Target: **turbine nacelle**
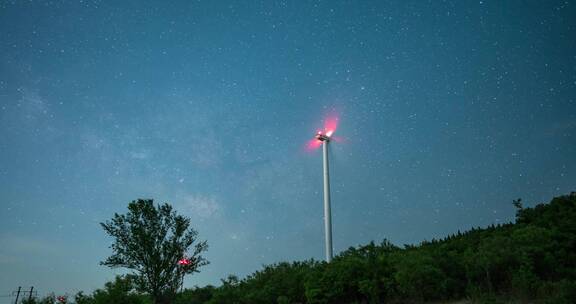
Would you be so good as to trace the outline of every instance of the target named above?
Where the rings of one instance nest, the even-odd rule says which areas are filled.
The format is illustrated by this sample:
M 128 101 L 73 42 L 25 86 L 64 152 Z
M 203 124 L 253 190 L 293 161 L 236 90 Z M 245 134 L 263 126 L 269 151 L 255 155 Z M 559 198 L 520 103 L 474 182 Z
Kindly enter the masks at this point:
M 324 128 L 318 130 L 314 137 L 307 142 L 306 149 L 308 151 L 313 151 L 322 146 L 323 142 L 327 143 L 333 141 L 339 142 L 340 138 L 332 136 L 337 129 L 338 123 L 338 117 L 332 114 L 332 116 L 324 120 Z
M 330 136 L 332 135 L 333 131 L 329 131 L 325 133 L 321 132 L 323 131 L 318 131 L 315 136 L 315 139 L 319 140 L 317 141 L 325 142 L 323 141 L 329 142 L 330 140 Z

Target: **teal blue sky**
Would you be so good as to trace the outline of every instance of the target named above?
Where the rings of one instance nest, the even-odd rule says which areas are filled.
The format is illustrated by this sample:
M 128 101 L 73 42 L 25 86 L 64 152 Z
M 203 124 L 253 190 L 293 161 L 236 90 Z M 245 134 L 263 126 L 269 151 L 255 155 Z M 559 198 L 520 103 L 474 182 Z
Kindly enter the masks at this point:
M 119 272 L 98 265 L 110 252 L 110 240 L 98 226 L 137 197 L 172 203 L 179 212 L 190 217 L 201 238 L 208 240 L 210 265 L 185 280 L 185 286 L 216 284 L 228 274 L 245 275 L 268 263 L 323 257 L 322 172 L 320 151 L 306 152 L 304 147 L 327 115 L 337 113 L 341 120 L 336 134 L 344 140 L 331 146 L 334 251 L 386 238 L 398 245 L 415 243 L 480 226 L 513 221 L 512 200 L 521 197 L 528 207 L 576 189 L 576 4 L 571 1 L 67 1 L 0 1 L 0 295 L 32 284 L 40 293 L 90 291 L 101 286 Z

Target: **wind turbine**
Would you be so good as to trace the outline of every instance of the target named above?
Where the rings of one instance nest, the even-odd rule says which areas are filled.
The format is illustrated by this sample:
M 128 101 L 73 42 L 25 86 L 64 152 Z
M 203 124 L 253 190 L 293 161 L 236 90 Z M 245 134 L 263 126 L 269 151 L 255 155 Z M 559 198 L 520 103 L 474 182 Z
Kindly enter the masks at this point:
M 331 262 L 333 256 L 332 237 L 331 208 L 330 192 L 329 169 L 329 164 L 328 153 L 329 143 L 333 140 L 332 136 L 336 129 L 338 120 L 338 117 L 326 118 L 324 130 L 318 130 L 313 139 L 309 142 L 308 146 L 309 150 L 317 149 L 322 144 L 323 156 L 323 175 L 324 197 L 324 215 L 325 237 L 325 246 L 326 262 Z

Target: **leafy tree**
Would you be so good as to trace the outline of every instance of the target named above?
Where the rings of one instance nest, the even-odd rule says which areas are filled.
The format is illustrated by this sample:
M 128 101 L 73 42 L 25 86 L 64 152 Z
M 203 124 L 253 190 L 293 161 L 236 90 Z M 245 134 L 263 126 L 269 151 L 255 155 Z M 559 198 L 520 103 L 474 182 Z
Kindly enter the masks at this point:
M 127 275 L 122 276 L 116 276 L 114 281 L 106 283 L 103 289 L 98 289 L 94 291 L 92 295 L 86 295 L 82 292 L 77 293 L 74 298 L 76 304 L 147 304 L 152 303 L 146 294 L 141 294 L 137 292 L 133 281 L 131 277 Z
M 213 296 L 214 291 L 215 287 L 211 285 L 208 285 L 204 287 L 195 287 L 191 289 L 186 288 L 183 292 L 179 293 L 177 297 L 174 302 L 176 304 L 199 304 L 208 302 Z
M 145 303 L 145 295 L 141 295 L 136 292 L 135 293 L 136 287 L 131 276 L 128 275 L 124 276 L 117 276 L 113 282 L 107 282 L 104 287 L 104 289 L 98 289 L 93 294 L 94 304 L 141 304 Z
M 113 254 L 100 264 L 112 267 L 123 267 L 133 270 L 130 278 L 139 291 L 148 292 L 155 304 L 167 304 L 172 302 L 180 285 L 184 275 L 197 272 L 199 267 L 209 263 L 200 255 L 208 249 L 206 241 L 197 241 L 197 231 L 190 227 L 190 219 L 175 213 L 169 204 L 155 206 L 152 200 L 139 199 L 130 203 L 126 214 L 115 214 L 111 220 L 101 224 L 106 233 L 115 239 L 111 247 Z M 179 265 L 179 260 L 183 258 L 187 259 L 186 265 Z
M 243 285 L 245 292 L 243 292 L 243 299 L 249 303 L 275 303 L 278 299 L 287 300 L 291 302 L 302 302 L 305 300 L 304 296 L 304 286 L 303 281 L 310 267 L 317 263 L 313 261 L 306 261 L 304 262 L 296 262 L 291 264 L 286 262 L 282 263 L 265 266 L 263 270 L 257 271 L 244 280 Z
M 74 296 L 76 304 L 93 304 L 94 302 L 94 301 L 93 297 L 85 295 L 83 295 L 85 294 L 81 291 Z
M 226 279 L 221 280 L 223 284 L 214 292 L 212 298 L 206 303 L 215 304 L 222 304 L 243 303 L 240 301 L 241 293 L 241 285 L 240 281 L 237 276 L 233 275 L 229 275 Z
M 438 300 L 443 298 L 446 293 L 447 278 L 441 269 L 438 267 L 436 262 L 423 250 L 409 252 L 401 256 L 397 263 L 398 270 L 395 275 L 396 280 L 401 294 L 408 298 L 415 299 L 420 301 L 431 300 Z

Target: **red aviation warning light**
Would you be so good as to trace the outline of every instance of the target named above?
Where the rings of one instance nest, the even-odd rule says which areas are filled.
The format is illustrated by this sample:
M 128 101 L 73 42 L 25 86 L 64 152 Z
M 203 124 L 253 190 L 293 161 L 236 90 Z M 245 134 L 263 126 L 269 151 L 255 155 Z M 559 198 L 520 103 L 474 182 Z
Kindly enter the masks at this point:
M 339 119 L 336 115 L 332 115 L 324 120 L 324 130 L 318 130 L 315 135 L 314 138 L 309 141 L 306 146 L 308 151 L 314 150 L 322 146 L 322 142 L 326 141 L 327 142 L 333 139 L 333 135 L 337 128 Z

